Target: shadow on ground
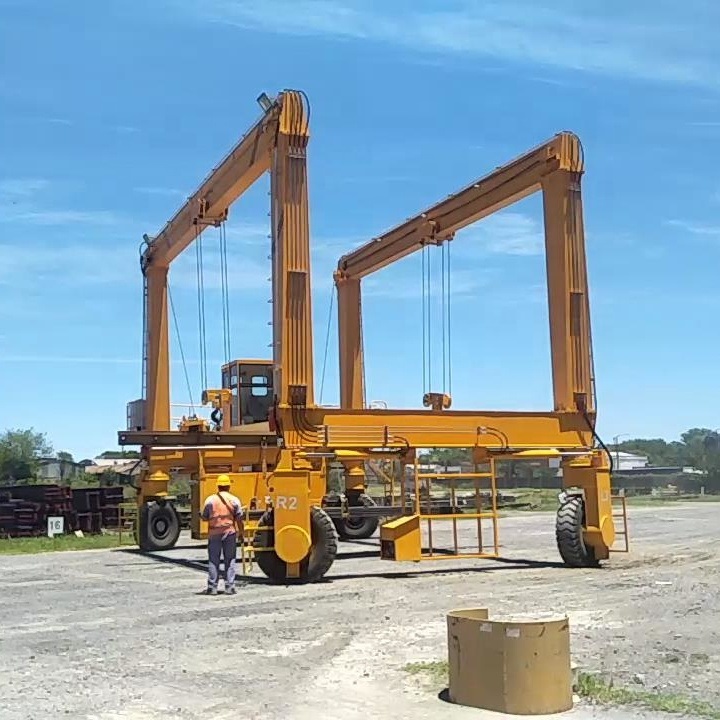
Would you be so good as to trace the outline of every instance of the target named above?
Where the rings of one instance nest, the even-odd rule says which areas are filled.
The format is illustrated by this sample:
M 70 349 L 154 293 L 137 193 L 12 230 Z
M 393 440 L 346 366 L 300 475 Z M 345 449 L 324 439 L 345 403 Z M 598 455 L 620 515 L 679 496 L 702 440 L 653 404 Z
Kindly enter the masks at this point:
M 427 576 L 450 575 L 462 573 L 485 573 L 490 572 L 534 569 L 563 568 L 562 562 L 539 561 L 519 558 L 497 558 L 485 561 L 483 567 L 437 568 L 412 571 L 362 572 L 333 574 L 322 579 L 320 583 L 330 583 L 375 578 L 392 580 L 400 578 L 409 579 Z M 117 549 L 124 554 L 139 556 L 145 559 L 160 563 L 172 565 L 207 574 L 207 560 L 195 560 L 167 555 L 161 552 L 144 552 L 136 548 Z M 354 552 L 344 553 L 335 558 L 337 563 L 350 559 L 378 558 L 377 551 L 362 550 Z M 263 575 L 245 575 L 238 572 L 237 579 L 247 584 L 276 584 Z

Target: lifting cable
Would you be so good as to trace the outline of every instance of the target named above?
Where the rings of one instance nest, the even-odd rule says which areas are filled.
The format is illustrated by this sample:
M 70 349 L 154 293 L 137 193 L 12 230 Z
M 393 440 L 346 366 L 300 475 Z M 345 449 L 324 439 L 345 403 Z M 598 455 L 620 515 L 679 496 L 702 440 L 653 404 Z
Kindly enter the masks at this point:
M 221 296 L 223 320 L 223 338 L 224 360 L 226 364 L 230 362 L 231 347 L 229 289 L 228 278 L 227 245 L 227 239 L 225 223 L 223 220 L 220 225 L 220 248 Z
M 167 281 L 167 289 L 170 306 L 177 339 L 182 362 L 183 369 L 190 402 L 190 409 L 193 414 L 195 413 L 195 409 L 191 386 L 180 332 L 169 280 Z
M 335 286 L 331 285 L 331 291 L 325 341 L 324 353 L 319 396 L 319 404 L 322 405 L 323 392 L 329 344 L 331 324 L 335 293 Z
M 442 325 L 441 332 L 442 354 L 442 392 L 452 395 L 452 364 L 451 360 L 452 346 L 451 323 L 451 265 L 450 240 L 440 244 L 441 258 L 441 305 Z M 423 325 L 422 332 L 423 354 L 423 392 L 432 392 L 432 308 L 430 300 L 432 293 L 432 276 L 431 257 L 428 245 L 423 244 L 421 252 L 422 256 L 422 309 Z
M 447 325 L 447 394 L 452 396 L 452 364 L 451 353 L 452 349 L 451 324 L 451 243 L 452 238 L 447 240 L 443 247 L 444 252 L 447 256 L 443 264 L 446 275 L 445 286 L 447 294 L 446 309 L 446 316 L 444 313 L 444 321 Z
M 195 236 L 196 258 L 196 266 L 198 297 L 198 323 L 199 329 L 201 389 L 205 389 L 208 387 L 207 380 L 207 365 L 206 342 L 205 317 L 204 292 L 204 273 L 202 241 L 198 226 L 196 224 Z
M 441 300 L 442 308 L 442 393 L 446 394 L 446 273 L 445 250 L 445 244 L 440 245 L 441 257 L 441 292 L 442 296 Z
M 426 253 L 427 247 L 423 244 L 421 252 L 421 272 L 422 288 L 421 292 L 422 302 L 422 351 L 423 373 L 423 394 L 428 392 L 427 371 L 427 343 L 426 320 L 426 288 L 425 284 L 426 280 Z
M 427 346 L 425 358 L 427 365 L 427 388 L 426 392 L 432 392 L 432 309 L 430 300 L 432 296 L 431 288 L 432 268 L 430 250 L 427 245 L 422 248 L 425 254 L 424 273 L 423 281 L 425 285 L 423 292 L 426 298 L 425 303 L 427 310 L 427 319 L 426 317 L 427 327 L 426 333 L 427 341 Z

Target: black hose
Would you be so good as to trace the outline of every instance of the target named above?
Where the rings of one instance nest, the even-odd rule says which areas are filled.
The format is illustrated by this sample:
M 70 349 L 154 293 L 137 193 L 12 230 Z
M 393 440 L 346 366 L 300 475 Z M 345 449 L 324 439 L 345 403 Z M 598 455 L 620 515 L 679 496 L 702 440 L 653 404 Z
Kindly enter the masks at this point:
M 612 455 L 606 445 L 597 433 L 594 425 L 591 421 L 586 411 L 582 408 L 581 412 L 584 419 L 595 440 L 606 453 L 608 457 L 609 465 L 609 470 L 611 477 L 614 471 L 614 465 Z

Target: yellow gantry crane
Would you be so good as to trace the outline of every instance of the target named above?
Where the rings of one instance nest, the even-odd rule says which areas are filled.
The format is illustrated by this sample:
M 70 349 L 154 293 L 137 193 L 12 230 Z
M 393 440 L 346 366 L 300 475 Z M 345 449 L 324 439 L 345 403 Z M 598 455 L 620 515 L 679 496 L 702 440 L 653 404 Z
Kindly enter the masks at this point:
M 203 537 L 206 529 L 197 516 L 200 501 L 221 473 L 230 475 L 233 489 L 248 510 L 248 540 L 260 569 L 274 581 L 314 581 L 330 569 L 336 555 L 338 529 L 345 520 L 392 518 L 381 527 L 380 557 L 413 561 L 454 557 L 497 557 L 498 550 L 494 471 L 497 459 L 557 456 L 562 461 L 564 490 L 557 518 L 558 547 L 567 565 L 591 567 L 607 557 L 615 539 L 607 453 L 595 447 L 595 410 L 580 181 L 583 171 L 582 149 L 576 136 L 565 132 L 341 259 L 334 277 L 338 291 L 341 387 L 341 408 L 318 407 L 314 397 L 308 194 L 307 181 L 308 109 L 302 92 L 285 91 L 273 100 L 261 95 L 265 114 L 146 248 L 141 259 L 146 285 L 146 390 L 143 399 L 129 404 L 128 430 L 118 432 L 120 445 L 140 445 L 143 464 L 139 495 L 139 542 L 144 549 L 168 548 L 176 543 L 180 525 L 167 488 L 171 471 L 180 469 L 193 477 L 193 537 Z M 364 408 L 361 318 L 361 278 L 418 249 L 450 240 L 457 230 L 538 190 L 543 192 L 555 406 L 551 412 L 453 411 L 448 394 L 426 392 L 422 410 Z M 221 389 L 205 389 L 202 399 L 222 412 L 222 420 L 214 425 L 192 418 L 170 429 L 167 275 L 170 262 L 208 226 L 224 222 L 230 203 L 266 171 L 271 179 L 273 358 L 269 361 L 234 361 L 223 367 Z M 417 448 L 472 448 L 477 471 L 471 474 L 476 496 L 473 512 L 458 513 L 453 478 L 419 471 Z M 380 459 L 415 468 L 410 477 L 400 477 L 402 502 L 387 508 L 366 503 L 365 463 Z M 327 480 L 330 463 L 343 465 L 346 487 L 342 507 L 328 497 Z M 452 512 L 436 512 L 430 507 L 431 482 L 451 485 Z M 452 549 L 434 552 L 433 522 L 452 521 Z M 478 526 L 477 549 L 462 550 L 456 527 L 464 519 Z M 481 522 L 493 522 L 493 551 L 486 550 L 481 535 Z M 479 484 L 489 484 L 490 500 L 483 505 Z M 258 389 L 263 400 L 249 413 L 248 397 L 256 398 Z
M 450 242 L 458 231 L 540 190 L 543 200 L 554 407 L 552 413 L 474 413 L 469 427 L 467 414 L 445 412 L 452 399 L 443 393 L 425 393 L 423 404 L 434 409 L 427 417 L 437 429 L 432 436 L 409 444 L 437 442 L 444 447 L 473 447 L 476 459 L 549 456 L 561 457 L 565 490 L 557 518 L 557 542 L 562 557 L 569 565 L 584 566 L 606 558 L 615 539 L 610 481 L 605 452 L 594 450 L 596 410 L 581 190 L 584 161 L 581 143 L 575 134 L 563 132 L 340 259 L 335 275 L 338 297 L 341 408 L 363 409 L 364 387 L 361 296 L 361 279 L 416 251 Z

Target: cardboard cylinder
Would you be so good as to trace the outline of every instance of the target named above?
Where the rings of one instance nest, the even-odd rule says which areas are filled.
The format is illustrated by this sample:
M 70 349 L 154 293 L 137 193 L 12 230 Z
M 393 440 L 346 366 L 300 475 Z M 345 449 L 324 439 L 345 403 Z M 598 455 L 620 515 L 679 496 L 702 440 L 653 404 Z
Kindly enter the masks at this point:
M 546 618 L 515 618 L 499 620 L 489 619 L 487 609 L 452 610 L 447 616 L 449 677 L 449 700 L 458 704 L 517 715 L 553 714 L 571 709 L 573 705 L 569 624 L 567 616 Z

